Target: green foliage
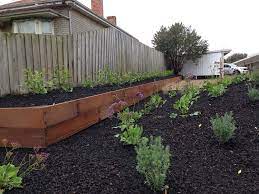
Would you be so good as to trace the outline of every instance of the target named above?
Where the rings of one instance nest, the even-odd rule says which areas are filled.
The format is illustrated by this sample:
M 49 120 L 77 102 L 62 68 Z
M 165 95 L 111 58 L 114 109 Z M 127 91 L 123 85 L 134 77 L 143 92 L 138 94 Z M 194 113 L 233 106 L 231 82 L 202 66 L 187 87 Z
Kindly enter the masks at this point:
M 183 93 L 184 93 L 182 97 L 178 100 L 177 100 L 173 106 L 174 108 L 175 109 L 181 113 L 181 116 L 187 116 L 187 115 L 189 112 L 190 107 L 192 106 L 194 102 L 198 100 L 199 96 L 198 96 L 200 92 L 198 88 L 191 85 L 185 89 Z M 172 118 L 176 117 L 176 114 L 171 114 L 170 118 L 171 117 Z
M 13 164 L 9 163 L 8 164 L 0 166 L 0 193 L 2 189 L 3 191 L 7 190 L 10 190 L 14 188 L 22 188 L 22 177 L 19 176 L 18 173 L 20 169 L 19 167 L 15 167 Z
M 245 74 L 238 74 L 240 75 L 236 75 L 233 79 L 232 82 L 233 84 L 237 84 L 242 83 L 242 82 L 247 80 L 248 78 L 249 77 Z
M 155 109 L 160 107 L 166 103 L 166 100 L 162 100 L 164 99 L 158 94 L 154 94 L 156 95 L 152 95 L 149 101 L 146 103 L 144 108 L 143 111 L 144 114 L 148 114 L 152 112 L 151 111 L 155 110 Z
M 176 96 L 177 94 L 178 93 L 174 90 L 172 90 L 168 92 L 169 97 L 172 98 Z
M 143 132 L 143 128 L 137 125 L 131 125 L 129 126 L 119 135 L 121 143 L 122 142 L 123 142 L 128 145 L 137 145 L 140 141 L 142 137 Z
M 226 63 L 232 63 L 245 58 L 247 57 L 247 54 L 245 53 L 235 53 L 233 54 L 226 59 L 225 62 Z
M 178 114 L 176 113 L 172 113 L 168 116 L 172 119 L 173 119 L 177 118 Z
M 12 142 L 10 143 L 9 144 L 8 140 L 4 139 L 2 140 L 2 144 L 3 146 L 4 144 L 6 153 L 5 156 L 1 162 L 0 167 L 0 193 L 2 193 L 6 190 L 10 190 L 14 188 L 21 188 L 22 186 L 22 181 L 24 177 L 30 173 L 35 170 L 41 170 L 45 167 L 44 163 L 49 155 L 46 153 L 38 153 L 39 149 L 38 148 L 34 148 L 34 154 L 30 154 L 28 158 L 28 161 L 26 156 L 23 157 L 19 163 L 19 165 L 15 165 L 14 162 L 16 158 L 17 153 L 15 151 L 21 146 L 17 143 Z M 11 148 L 6 148 L 9 147 Z
M 63 69 L 56 68 L 54 72 L 53 81 L 54 87 L 56 88 L 60 88 L 67 92 L 72 92 L 73 90 L 72 83 L 70 81 L 70 77 L 69 72 L 68 70 L 63 68 Z
M 186 60 L 195 60 L 201 57 L 205 53 L 206 53 L 208 49 L 208 45 L 207 41 L 202 39 L 195 30 L 190 27 L 186 27 L 181 23 L 176 23 L 169 27 L 162 26 L 160 30 L 154 35 L 153 43 L 156 49 L 164 53 L 168 63 L 168 68 L 173 70 L 177 74 L 181 71 L 183 64 Z
M 27 89 L 31 92 L 35 94 L 46 94 L 48 91 L 48 83 L 45 82 L 45 80 L 43 72 L 39 71 L 32 71 L 31 69 L 27 69 L 26 71 L 25 69 L 25 85 Z
M 186 116 L 188 113 L 191 106 L 194 102 L 192 96 L 189 94 L 184 94 L 180 99 L 176 101 L 174 105 L 173 104 L 174 109 L 178 110 L 181 114 L 182 116 Z
M 225 113 L 223 117 L 222 115 L 221 117 L 217 114 L 216 113 L 216 117 L 211 119 L 212 128 L 215 135 L 219 140 L 221 143 L 225 143 L 231 139 L 233 137 L 235 129 L 236 129 L 235 122 L 233 117 L 233 113 L 231 112 L 229 113 Z
M 254 71 L 251 76 L 251 80 L 256 84 L 254 85 L 259 85 L 259 70 L 255 71 Z
M 95 84 L 92 80 L 85 80 L 83 84 L 83 87 L 88 88 L 92 88 L 96 85 Z
M 229 77 L 224 77 L 223 79 L 219 81 L 219 84 L 221 84 L 226 88 L 232 84 L 232 79 Z
M 222 84 L 215 84 L 207 88 L 207 90 L 210 96 L 215 97 L 222 96 L 226 91 L 226 89 L 224 85 Z
M 142 113 L 140 112 L 130 111 L 129 108 L 124 109 L 121 113 L 120 111 L 118 114 L 118 119 L 120 120 L 120 124 L 119 126 L 122 130 L 126 129 L 130 126 L 134 124 L 142 117 Z
M 151 136 L 149 141 L 147 138 L 142 138 L 142 140 L 136 148 L 137 156 L 137 168 L 138 172 L 144 175 L 147 184 L 155 191 L 161 191 L 165 185 L 165 182 L 167 174 L 170 164 L 170 158 L 171 156 L 170 151 L 168 146 L 163 146 L 161 141 L 161 137 L 158 137 L 154 138 Z
M 248 95 L 250 100 L 253 101 L 258 101 L 259 99 L 259 90 L 255 88 L 251 87 L 248 89 Z

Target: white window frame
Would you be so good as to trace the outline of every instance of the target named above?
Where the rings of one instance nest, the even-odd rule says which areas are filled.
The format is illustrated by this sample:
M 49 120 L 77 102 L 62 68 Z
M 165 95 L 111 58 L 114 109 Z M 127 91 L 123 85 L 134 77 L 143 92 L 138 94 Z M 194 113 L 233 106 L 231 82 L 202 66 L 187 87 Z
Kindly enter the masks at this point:
M 39 34 L 54 35 L 54 25 L 53 21 L 44 19 L 29 19 L 25 20 L 17 20 L 13 21 L 13 26 L 12 24 L 13 31 L 12 29 L 13 33 L 21 33 L 19 32 L 18 31 L 18 23 L 21 22 L 29 21 L 33 22 L 35 27 L 34 26 L 35 30 L 35 34 Z M 50 22 L 52 31 L 51 33 L 42 33 L 42 26 L 43 22 L 47 22 L 46 21 Z

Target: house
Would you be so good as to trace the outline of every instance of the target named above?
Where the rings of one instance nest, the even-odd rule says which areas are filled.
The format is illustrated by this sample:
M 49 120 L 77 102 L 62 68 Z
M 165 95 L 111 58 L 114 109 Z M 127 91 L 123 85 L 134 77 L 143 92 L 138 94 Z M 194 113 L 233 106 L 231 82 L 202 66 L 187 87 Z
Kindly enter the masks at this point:
M 91 0 L 92 9 L 90 9 L 81 3 L 76 0 L 20 0 L 13 3 L 11 3 L 0 6 L 0 32 L 25 33 L 46 34 L 50 34 L 61 35 L 79 33 L 96 30 L 108 28 L 113 28 L 118 30 L 132 37 L 132 36 L 120 28 L 116 24 L 116 16 L 110 16 L 104 19 L 103 12 L 103 0 Z
M 195 61 L 190 60 L 184 63 L 181 73 L 181 75 L 190 75 L 190 74 L 196 77 L 201 76 L 219 76 L 220 74 L 220 62 L 222 62 L 225 55 L 226 55 L 232 51 L 228 49 L 223 49 L 221 50 L 209 51 L 200 58 Z
M 256 54 L 252 55 L 248 57 L 235 62 L 234 63 L 235 65 L 240 66 L 244 66 L 249 68 L 249 70 L 259 70 L 259 54 Z

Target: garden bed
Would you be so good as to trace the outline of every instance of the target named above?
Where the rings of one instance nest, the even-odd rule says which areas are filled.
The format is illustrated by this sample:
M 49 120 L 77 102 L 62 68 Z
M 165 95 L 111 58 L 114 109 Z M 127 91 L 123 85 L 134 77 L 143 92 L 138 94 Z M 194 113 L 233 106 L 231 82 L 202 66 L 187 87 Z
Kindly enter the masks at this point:
M 35 94 L 29 93 L 31 94 L 17 95 L 7 95 L 3 97 L 0 97 L 0 108 L 17 107 L 29 107 L 36 106 L 51 105 L 82 98 L 99 94 L 111 91 L 113 91 L 129 87 L 131 87 L 144 84 L 161 80 L 165 80 L 171 78 L 176 77 L 175 75 L 171 75 L 169 76 L 152 78 L 130 84 L 129 83 L 121 85 L 99 85 L 92 88 L 81 87 L 77 87 L 73 88 L 73 92 L 65 92 L 65 91 L 61 89 L 50 91 L 46 94 Z
M 162 137 L 164 145 L 169 145 L 172 156 L 171 163 L 166 182 L 170 193 L 259 193 L 259 106 L 258 102 L 251 103 L 247 96 L 247 86 L 243 84 L 230 86 L 227 93 L 217 98 L 210 98 L 203 92 L 200 98 L 193 106 L 191 111 L 201 111 L 201 115 L 194 117 L 170 119 L 169 116 L 172 111 L 172 105 L 178 97 L 172 99 L 166 95 L 162 95 L 167 101 L 162 108 L 157 109 L 149 115 L 145 115 L 138 123 L 143 126 L 145 136 L 153 135 Z M 123 146 L 119 140 L 113 136 L 121 131 L 112 127 L 119 125 L 116 118 L 105 120 L 63 141 L 51 146 L 43 150 L 50 154 L 45 171 L 35 172 L 26 178 L 24 188 L 19 190 L 14 190 L 10 193 L 113 193 L 154 193 L 144 183 L 144 178 L 136 171 L 136 154 L 133 146 Z M 219 144 L 212 132 L 210 120 L 217 112 L 221 115 L 228 111 L 232 111 L 237 124 L 234 138 L 225 145 Z M 144 103 L 140 103 L 136 108 L 142 107 Z M 22 150 L 24 154 L 30 150 Z M 3 148 L 1 154 L 5 153 Z
M 76 100 L 68 101 L 62 103 L 49 105 L 45 106 L 25 107 L 0 108 L 0 139 L 7 139 L 11 141 L 19 142 L 24 147 L 33 147 L 37 146 L 41 147 L 45 147 L 68 137 L 108 117 L 108 113 L 107 110 L 110 105 L 119 100 L 124 100 L 129 105 L 131 105 L 141 100 L 135 95 L 139 92 L 143 93 L 145 98 L 160 90 L 169 84 L 175 83 L 181 80 L 180 76 L 166 79 L 125 88 L 92 96 L 81 98 L 78 96 Z M 51 99 L 50 95 L 46 94 L 46 99 Z M 58 97 L 62 97 L 62 93 L 59 93 Z M 44 99 L 44 96 L 39 97 Z

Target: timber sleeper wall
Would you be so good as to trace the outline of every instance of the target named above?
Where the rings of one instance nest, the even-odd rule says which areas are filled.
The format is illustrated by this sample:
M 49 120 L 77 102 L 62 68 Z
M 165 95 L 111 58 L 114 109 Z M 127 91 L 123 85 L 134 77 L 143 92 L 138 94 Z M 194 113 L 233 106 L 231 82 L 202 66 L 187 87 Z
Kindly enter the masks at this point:
M 171 79 L 162 80 L 141 85 L 122 89 L 88 97 L 53 105 L 32 107 L 14 108 L 0 108 L 0 139 L 8 139 L 9 141 L 18 142 L 24 147 L 33 147 L 37 146 L 42 147 L 46 147 L 51 144 L 55 143 L 68 137 L 108 117 L 107 109 L 112 104 L 119 99 L 126 101 L 129 107 L 140 100 L 136 95 L 138 92 L 142 92 L 146 98 L 156 92 L 161 91 L 161 89 L 169 84 L 180 81 L 181 77 L 169 78 Z

